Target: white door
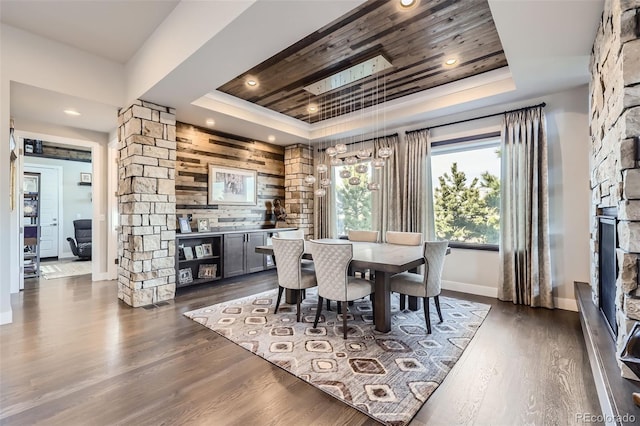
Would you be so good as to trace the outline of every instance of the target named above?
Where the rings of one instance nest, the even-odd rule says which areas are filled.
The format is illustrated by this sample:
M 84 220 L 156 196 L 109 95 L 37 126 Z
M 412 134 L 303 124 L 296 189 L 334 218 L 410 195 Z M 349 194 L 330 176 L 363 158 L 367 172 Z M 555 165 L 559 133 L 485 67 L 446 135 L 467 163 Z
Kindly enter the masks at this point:
M 56 168 L 38 167 L 25 164 L 24 171 L 40 173 L 41 177 L 40 182 L 40 224 L 41 228 L 40 247 L 40 258 L 54 257 L 58 257 L 59 241 L 59 220 L 58 216 L 59 208 L 59 170 Z

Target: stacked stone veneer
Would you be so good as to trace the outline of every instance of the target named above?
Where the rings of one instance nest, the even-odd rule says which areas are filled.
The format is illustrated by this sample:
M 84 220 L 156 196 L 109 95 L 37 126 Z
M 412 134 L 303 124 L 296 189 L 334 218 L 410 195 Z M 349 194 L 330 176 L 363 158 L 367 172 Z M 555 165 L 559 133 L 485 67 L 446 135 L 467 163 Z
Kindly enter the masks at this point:
M 300 144 L 285 147 L 285 208 L 288 213 L 287 220 L 288 225 L 299 228 L 304 230 L 306 239 L 313 237 L 313 218 L 314 188 L 313 186 L 305 184 L 304 177 L 310 174 L 315 174 L 312 151 L 310 147 Z
M 175 110 L 143 101 L 136 101 L 129 107 L 121 110 L 119 116 L 119 211 L 120 215 L 118 297 L 130 306 L 139 307 L 175 298 L 175 234 L 176 220 L 175 181 L 176 139 Z
M 637 281 L 637 260 L 640 255 L 640 166 L 635 160 L 634 137 L 640 136 L 640 41 L 638 37 L 637 16 L 640 11 L 640 2 L 628 0 L 607 0 L 602 18 L 593 47 L 590 67 L 592 76 L 590 86 L 590 127 L 592 148 L 591 152 L 592 224 L 591 236 L 592 266 L 591 281 L 595 304 L 599 302 L 598 285 L 598 216 L 604 207 L 616 207 L 618 214 L 618 268 L 616 304 L 618 329 L 618 355 L 634 322 L 640 319 L 640 292 Z M 638 379 L 629 369 L 620 362 L 623 377 Z

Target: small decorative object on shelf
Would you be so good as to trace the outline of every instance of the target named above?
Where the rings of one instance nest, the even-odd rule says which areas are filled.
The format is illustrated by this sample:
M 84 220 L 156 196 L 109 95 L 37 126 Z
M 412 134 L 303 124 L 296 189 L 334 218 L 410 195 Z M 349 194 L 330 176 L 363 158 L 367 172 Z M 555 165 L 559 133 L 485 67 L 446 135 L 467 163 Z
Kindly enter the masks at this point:
M 191 227 L 189 223 L 189 219 L 186 217 L 179 217 L 178 220 L 180 231 L 182 233 L 191 233 Z
M 202 245 L 204 256 L 213 256 L 212 244 L 210 243 L 204 243 L 206 244 L 202 244 Z
M 185 268 L 179 270 L 179 284 L 191 283 L 193 280 L 191 268 Z
M 184 256 L 185 260 L 190 260 L 194 259 L 194 256 L 192 247 L 188 246 L 186 246 L 183 248 Z
M 282 222 L 286 223 L 286 219 L 287 215 L 285 208 L 282 206 L 281 201 L 279 198 L 277 198 L 273 200 L 273 212 L 276 218 L 276 222 Z
M 196 258 L 201 258 L 205 256 L 204 254 L 204 250 L 202 246 L 203 245 L 198 245 L 194 247 L 195 251 Z
M 87 173 L 81 172 L 80 175 L 80 183 L 92 183 L 92 177 L 91 173 Z
M 199 219 L 198 220 L 198 232 L 208 232 L 209 230 L 209 220 L 206 218 L 201 218 Z
M 215 264 L 201 264 L 200 266 L 199 264 L 198 278 L 213 278 L 216 276 L 217 270 L 217 265 Z

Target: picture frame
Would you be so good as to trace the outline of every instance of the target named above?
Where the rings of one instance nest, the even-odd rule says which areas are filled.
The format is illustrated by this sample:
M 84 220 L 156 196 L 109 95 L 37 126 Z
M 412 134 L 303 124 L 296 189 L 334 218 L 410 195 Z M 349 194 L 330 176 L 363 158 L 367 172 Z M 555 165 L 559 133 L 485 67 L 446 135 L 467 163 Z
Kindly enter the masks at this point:
M 80 182 L 83 183 L 92 183 L 92 175 L 91 173 L 81 172 L 80 175 Z
M 257 172 L 253 170 L 238 168 L 226 167 L 209 164 L 208 195 L 208 201 L 210 205 L 224 204 L 225 205 L 257 205 Z
M 23 175 L 23 192 L 26 194 L 38 194 L 39 190 L 39 175 Z
M 198 224 L 198 232 L 207 232 L 210 230 L 209 227 L 209 219 L 205 218 L 199 218 L 197 222 Z
M 191 246 L 185 246 L 183 249 L 185 260 L 190 260 L 194 259 L 194 254 Z
M 193 282 L 193 278 L 191 268 L 185 268 L 179 270 L 179 274 L 178 280 L 179 284 L 184 284 Z
M 178 217 L 178 222 L 181 234 L 182 233 L 190 233 L 192 232 L 190 222 L 189 224 L 189 219 L 185 217 Z
M 213 256 L 212 248 L 212 244 L 210 243 L 205 243 L 207 244 L 202 244 L 203 252 L 204 252 L 204 256 Z
M 199 264 L 198 278 L 214 278 L 216 277 L 217 269 L 217 265 L 215 264 L 201 264 L 200 266 Z
M 196 258 L 199 258 L 197 259 L 204 257 L 204 251 L 202 245 L 196 245 L 198 246 L 194 246 Z

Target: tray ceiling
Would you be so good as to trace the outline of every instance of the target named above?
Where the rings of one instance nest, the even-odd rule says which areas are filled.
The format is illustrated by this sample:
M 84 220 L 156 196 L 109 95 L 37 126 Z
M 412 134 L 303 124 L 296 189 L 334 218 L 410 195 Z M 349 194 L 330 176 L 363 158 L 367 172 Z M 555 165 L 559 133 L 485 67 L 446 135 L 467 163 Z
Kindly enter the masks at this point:
M 354 10 L 224 84 L 217 90 L 301 120 L 312 123 L 355 111 L 505 66 L 507 62 L 488 4 L 486 0 L 418 0 L 418 4 L 408 9 L 400 8 L 398 0 L 370 0 Z M 358 80 L 315 97 L 303 88 L 379 55 L 391 62 L 392 68 Z M 253 88 L 246 83 L 249 79 L 258 82 Z M 455 64 L 447 65 L 445 61 L 455 59 Z M 309 111 L 308 105 L 313 105 L 315 110 Z

